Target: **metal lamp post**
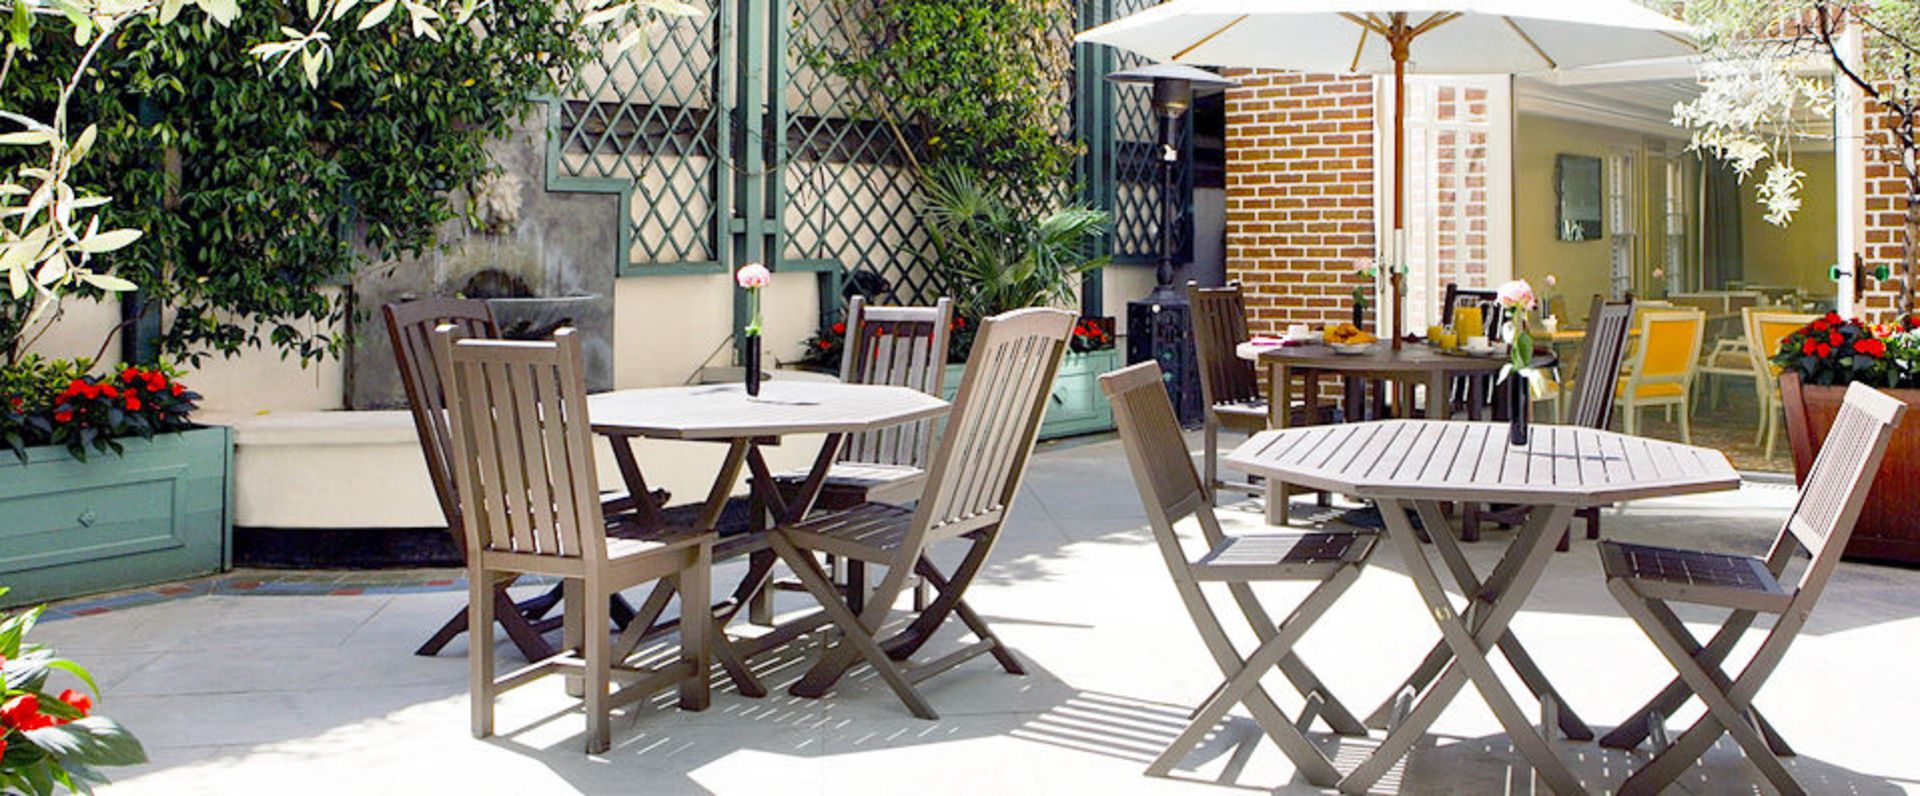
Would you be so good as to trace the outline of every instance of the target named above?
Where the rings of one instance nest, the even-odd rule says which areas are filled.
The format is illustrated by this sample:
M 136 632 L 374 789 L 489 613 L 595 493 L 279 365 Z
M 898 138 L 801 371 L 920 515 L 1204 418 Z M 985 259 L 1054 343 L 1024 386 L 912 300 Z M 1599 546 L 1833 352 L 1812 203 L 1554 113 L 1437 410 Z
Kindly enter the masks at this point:
M 1176 234 L 1182 203 L 1191 203 L 1191 197 L 1179 191 L 1182 152 L 1178 132 L 1182 117 L 1190 111 L 1195 97 L 1218 92 L 1239 84 L 1207 71 L 1173 62 L 1136 67 L 1108 74 L 1107 79 L 1119 85 L 1142 85 L 1150 87 L 1152 108 L 1158 120 L 1157 160 L 1159 188 L 1158 256 L 1155 287 L 1146 298 L 1129 302 L 1127 314 L 1128 363 L 1154 359 L 1160 363 L 1175 410 L 1184 423 L 1198 422 L 1203 411 L 1197 361 L 1192 342 L 1190 308 L 1185 294 L 1173 286 L 1179 240 Z

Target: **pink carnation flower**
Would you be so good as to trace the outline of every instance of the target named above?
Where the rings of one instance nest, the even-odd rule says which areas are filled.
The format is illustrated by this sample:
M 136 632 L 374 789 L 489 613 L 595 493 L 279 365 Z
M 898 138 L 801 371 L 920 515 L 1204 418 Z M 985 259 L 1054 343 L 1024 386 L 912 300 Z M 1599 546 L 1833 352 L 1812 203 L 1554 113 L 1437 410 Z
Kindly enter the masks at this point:
M 756 289 L 763 288 L 769 285 L 771 280 L 771 272 L 763 265 L 759 263 L 748 263 L 739 268 L 736 274 L 736 281 L 741 288 L 750 289 Z
M 1511 308 L 1516 307 L 1531 308 L 1535 306 L 1536 300 L 1531 285 L 1524 280 L 1514 280 L 1501 285 L 1497 289 L 1497 299 L 1500 305 Z

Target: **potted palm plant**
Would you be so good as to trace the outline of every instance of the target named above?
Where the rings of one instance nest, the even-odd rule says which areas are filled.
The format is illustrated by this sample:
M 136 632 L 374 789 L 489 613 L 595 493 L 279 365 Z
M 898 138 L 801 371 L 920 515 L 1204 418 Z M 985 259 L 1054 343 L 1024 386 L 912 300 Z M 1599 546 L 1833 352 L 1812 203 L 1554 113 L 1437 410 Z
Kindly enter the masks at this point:
M 1029 306 L 1072 306 L 1082 274 L 1106 264 L 1108 257 L 1089 255 L 1095 241 L 1107 231 L 1107 213 L 1081 206 L 1033 208 L 1010 201 L 1004 192 L 985 185 L 968 169 L 944 164 L 930 169 L 923 186 L 927 196 L 922 215 L 937 252 L 939 273 L 954 294 L 957 308 L 947 383 L 949 390 L 957 389 L 974 330 L 981 318 Z M 1111 318 L 1085 318 L 1077 325 L 1070 349 L 1058 375 L 1041 433 L 1042 439 L 1112 429 L 1111 409 L 1099 396 L 1094 378 L 1120 366 Z

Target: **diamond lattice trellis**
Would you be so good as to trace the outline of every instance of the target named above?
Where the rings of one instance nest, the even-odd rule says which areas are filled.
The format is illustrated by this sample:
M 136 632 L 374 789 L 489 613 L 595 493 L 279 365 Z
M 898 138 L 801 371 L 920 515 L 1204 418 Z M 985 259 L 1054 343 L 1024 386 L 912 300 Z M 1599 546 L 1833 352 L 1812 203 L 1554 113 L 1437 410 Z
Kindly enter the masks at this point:
M 720 270 L 722 259 L 722 190 L 728 133 L 717 86 L 722 84 L 719 34 L 731 6 L 723 1 L 705 9 L 702 16 L 669 20 L 650 34 L 648 46 L 607 56 L 582 68 L 552 104 L 552 188 L 601 191 L 612 185 L 623 195 L 625 223 L 619 267 L 622 274 Z
M 862 110 L 870 100 L 863 90 L 814 66 L 819 53 L 845 48 L 851 14 L 846 0 L 790 0 L 788 40 L 785 56 L 783 143 L 786 151 L 780 177 L 780 253 L 786 259 L 835 262 L 849 271 L 869 270 L 888 280 L 895 303 L 927 303 L 943 293 L 933 265 L 932 244 L 918 217 L 919 198 L 906 147 L 919 145 Z
M 1160 247 L 1161 208 L 1158 148 L 1158 122 L 1151 106 L 1151 92 L 1143 87 L 1112 87 L 1109 108 L 1111 119 L 1110 161 L 1111 191 L 1108 208 L 1113 218 L 1113 256 L 1117 263 L 1157 263 Z M 1176 261 L 1190 257 L 1191 205 L 1182 202 L 1174 228 Z M 1155 0 L 1110 0 L 1108 18 L 1121 17 L 1155 5 Z M 1191 118 L 1190 114 L 1175 130 L 1182 167 L 1191 162 Z M 1150 63 L 1136 54 L 1114 51 L 1109 71 L 1131 68 Z M 1192 169 L 1183 167 L 1175 178 L 1180 182 L 1175 195 L 1190 196 Z

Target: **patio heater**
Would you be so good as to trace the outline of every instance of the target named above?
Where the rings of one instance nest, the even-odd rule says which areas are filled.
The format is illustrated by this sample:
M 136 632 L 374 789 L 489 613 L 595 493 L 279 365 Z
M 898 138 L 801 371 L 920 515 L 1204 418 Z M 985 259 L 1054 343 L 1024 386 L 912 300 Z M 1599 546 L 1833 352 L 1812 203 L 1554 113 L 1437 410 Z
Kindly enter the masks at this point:
M 1173 286 L 1179 240 L 1176 231 L 1182 207 L 1192 205 L 1191 191 L 1180 191 L 1182 170 L 1191 166 L 1183 161 L 1179 135 L 1181 119 L 1190 111 L 1195 96 L 1216 93 L 1239 84 L 1216 74 L 1182 64 L 1168 63 L 1139 66 L 1108 74 L 1107 79 L 1119 85 L 1144 85 L 1151 88 L 1151 105 L 1158 121 L 1158 138 L 1155 149 L 1159 186 L 1158 255 L 1155 287 L 1146 297 L 1127 303 L 1127 356 L 1129 364 L 1157 359 L 1167 381 L 1170 398 L 1183 425 L 1201 421 L 1204 411 L 1197 359 L 1192 341 L 1190 308 L 1184 291 Z

